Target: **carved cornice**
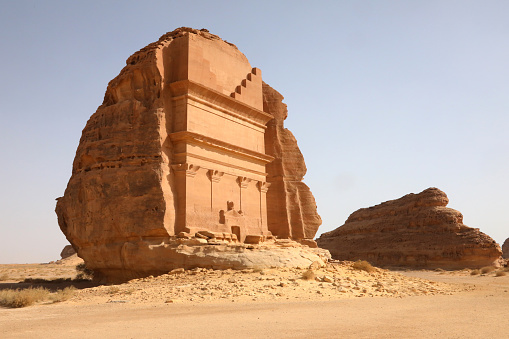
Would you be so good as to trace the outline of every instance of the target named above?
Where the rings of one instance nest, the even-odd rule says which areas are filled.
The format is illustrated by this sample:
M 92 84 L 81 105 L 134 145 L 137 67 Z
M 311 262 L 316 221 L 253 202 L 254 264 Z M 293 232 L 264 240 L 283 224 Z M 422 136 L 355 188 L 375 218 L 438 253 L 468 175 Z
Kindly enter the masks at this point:
M 217 91 L 190 80 L 181 80 L 170 84 L 169 86 L 173 95 L 172 100 L 179 100 L 183 98 L 189 98 L 203 104 L 235 117 L 249 122 L 260 127 L 266 128 L 267 122 L 273 119 L 273 116 Z
M 271 185 L 271 183 L 266 182 L 258 181 L 256 185 L 260 191 L 261 192 L 263 193 L 267 193 L 268 190 Z
M 212 170 L 208 170 L 207 174 L 209 178 L 212 182 L 218 183 L 221 179 L 224 174 L 224 172 L 219 171 L 210 169 Z
M 227 168 L 235 169 L 253 174 L 257 176 L 261 176 L 266 177 L 268 173 L 258 171 L 251 168 L 248 168 L 244 166 L 238 166 L 231 163 L 220 161 L 207 157 L 202 156 L 191 152 L 182 152 L 180 153 L 174 153 L 173 159 L 176 161 L 180 161 L 184 162 L 187 159 L 192 161 L 197 160 L 202 160 L 208 163 L 211 163 L 217 165 L 223 166 Z M 207 167 L 202 167 L 205 168 Z
M 179 142 L 183 141 L 189 143 L 197 144 L 201 146 L 208 146 L 209 148 L 213 148 L 220 149 L 226 152 L 236 154 L 234 155 L 246 157 L 252 160 L 255 160 L 259 162 L 268 163 L 274 160 L 273 157 L 266 154 L 254 151 L 232 144 L 213 138 L 200 134 L 192 132 L 186 131 L 179 131 L 181 132 L 176 132 L 169 135 L 171 142 Z
M 184 174 L 189 177 L 195 177 L 196 174 L 200 167 L 192 164 L 187 163 L 184 163 L 180 164 L 175 164 L 171 165 L 172 168 L 176 174 Z
M 251 181 L 253 180 L 247 177 L 239 176 L 237 178 L 237 181 L 241 189 L 246 189 Z

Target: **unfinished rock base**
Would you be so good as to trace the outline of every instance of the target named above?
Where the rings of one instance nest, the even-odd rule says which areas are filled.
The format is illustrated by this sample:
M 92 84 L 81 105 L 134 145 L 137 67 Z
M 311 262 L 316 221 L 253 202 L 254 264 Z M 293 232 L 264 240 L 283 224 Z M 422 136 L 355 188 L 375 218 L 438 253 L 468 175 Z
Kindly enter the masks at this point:
M 463 225 L 463 217 L 461 213 L 453 209 L 445 207 L 449 201 L 445 193 L 436 188 L 429 188 L 418 194 L 409 194 L 399 199 L 385 202 L 375 206 L 358 210 L 350 215 L 345 224 L 333 231 L 322 234 L 317 242 L 320 247 L 330 250 L 332 258 L 342 260 L 366 260 L 377 266 L 386 266 L 421 268 L 438 268 L 449 269 L 478 268 L 490 265 L 499 259 L 502 253 L 499 245 L 491 238 L 477 229 Z
M 267 240 L 259 244 L 248 244 L 230 241 L 216 238 L 206 239 L 198 237 L 191 238 L 161 239 L 151 241 L 143 240 L 126 242 L 119 250 L 120 256 L 115 260 L 109 257 L 103 261 L 97 260 L 86 265 L 96 272 L 96 277 L 103 282 L 117 282 L 154 275 L 154 276 L 167 273 L 176 268 L 192 269 L 197 267 L 222 270 L 227 269 L 239 270 L 243 269 L 288 268 L 307 268 L 313 263 L 323 267 L 331 257 L 329 251 L 318 248 L 312 248 L 287 239 L 277 240 Z M 101 253 L 97 253 L 99 258 Z

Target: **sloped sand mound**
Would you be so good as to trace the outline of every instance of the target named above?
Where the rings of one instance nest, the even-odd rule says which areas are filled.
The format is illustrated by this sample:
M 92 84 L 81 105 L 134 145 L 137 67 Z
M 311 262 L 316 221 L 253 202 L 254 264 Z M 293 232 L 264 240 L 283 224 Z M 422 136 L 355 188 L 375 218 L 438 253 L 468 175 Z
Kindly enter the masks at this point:
M 135 279 L 123 284 L 106 286 L 106 285 L 80 290 L 71 301 L 75 303 L 191 303 L 264 301 L 287 300 L 329 300 L 343 298 L 368 297 L 400 297 L 422 295 L 450 294 L 454 292 L 472 289 L 472 286 L 435 282 L 423 279 L 405 276 L 398 273 L 376 268 L 371 273 L 353 268 L 353 262 L 338 262 L 313 270 L 285 268 L 276 269 L 235 271 L 229 270 L 222 271 L 205 269 L 177 270 L 161 276 Z
M 54 263 L 65 266 L 75 266 L 79 264 L 84 263 L 83 259 L 80 258 L 76 255 L 78 254 L 74 254 L 70 256 L 59 260 Z

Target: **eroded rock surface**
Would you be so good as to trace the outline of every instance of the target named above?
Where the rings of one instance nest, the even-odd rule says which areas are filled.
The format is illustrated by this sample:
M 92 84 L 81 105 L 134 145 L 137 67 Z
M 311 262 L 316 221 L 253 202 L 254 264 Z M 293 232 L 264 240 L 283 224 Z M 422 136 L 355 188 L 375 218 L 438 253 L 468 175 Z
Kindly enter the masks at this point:
M 234 247 L 245 242 L 259 243 L 274 241 L 274 237 L 292 239 L 314 248 L 313 238 L 321 222 L 311 191 L 302 181 L 306 168 L 294 136 L 282 126 L 287 113 L 282 96 L 263 82 L 260 70 L 251 66 L 246 58 L 235 46 L 204 30 L 179 28 L 140 50 L 127 59 L 125 68 L 108 85 L 103 103 L 91 117 L 84 128 L 73 164 L 72 174 L 63 197 L 58 199 L 56 210 L 60 228 L 88 267 L 105 276 L 137 277 L 166 271 L 175 267 L 181 239 L 185 239 L 195 252 L 210 252 L 219 241 L 227 242 Z M 212 237 L 205 235 L 207 231 L 213 232 Z
M 502 246 L 503 258 L 508 259 L 509 259 L 509 238 L 505 240 Z
M 331 257 L 329 252 L 323 249 L 306 247 L 294 241 L 285 239 L 279 240 L 269 240 L 257 245 L 230 242 L 223 240 L 216 240 L 212 242 L 197 242 L 195 237 L 179 241 L 153 244 L 149 240 L 128 242 L 122 250 L 122 269 L 113 268 L 104 273 L 107 282 L 121 281 L 146 276 L 148 272 L 152 275 L 160 275 L 177 268 L 192 269 L 200 267 L 219 270 L 232 269 L 238 270 L 247 269 L 308 267 L 312 263 L 318 263 L 320 267 L 325 265 Z M 108 266 L 107 259 L 99 263 L 102 266 Z
M 446 206 L 449 201 L 445 193 L 436 188 L 429 188 L 418 194 L 412 194 L 371 207 L 361 209 L 351 214 L 345 223 L 333 231 L 322 234 L 317 241 L 319 246 L 329 250 L 333 258 L 341 260 L 366 260 L 378 266 L 389 266 L 454 269 L 469 268 L 477 268 L 489 265 L 501 257 L 502 252 L 498 244 L 491 238 L 477 229 L 463 225 L 463 217 L 461 213 Z
M 76 252 L 72 246 L 73 245 L 66 245 L 62 250 L 60 255 L 61 257 L 61 259 L 65 259 L 75 254 L 76 254 Z
M 284 127 L 284 121 L 288 114 L 287 106 L 283 102 L 283 96 L 264 82 L 263 87 L 263 98 L 264 110 L 275 117 L 268 124 L 265 139 L 266 152 L 275 159 L 267 165 L 268 176 L 267 180 L 271 185 L 267 195 L 267 210 L 269 226 L 273 234 L 281 238 L 306 239 L 312 239 L 323 221 L 318 214 L 315 200 L 308 186 L 302 180 L 307 171 L 303 156 L 298 147 L 296 139 L 290 131 Z

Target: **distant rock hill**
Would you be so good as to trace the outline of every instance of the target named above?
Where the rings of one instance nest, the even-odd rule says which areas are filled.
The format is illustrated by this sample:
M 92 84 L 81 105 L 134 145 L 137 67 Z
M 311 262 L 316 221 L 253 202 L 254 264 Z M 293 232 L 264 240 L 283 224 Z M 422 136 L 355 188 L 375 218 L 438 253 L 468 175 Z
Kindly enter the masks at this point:
M 429 188 L 418 194 L 409 194 L 399 199 L 388 201 L 372 207 L 360 209 L 350 215 L 345 224 L 330 232 L 324 233 L 317 241 L 319 246 L 329 250 L 334 259 L 345 260 L 366 260 L 378 266 L 456 269 L 467 268 L 477 268 L 490 265 L 502 255 L 500 247 L 492 238 L 476 229 L 463 225 L 463 217 L 461 213 L 446 206 L 449 201 L 445 193 L 436 188 Z
M 503 258 L 508 259 L 509 259 L 509 238 L 507 239 L 506 239 L 502 246 Z
M 73 245 L 66 245 L 62 250 L 60 255 L 61 257 L 61 259 L 65 259 L 75 254 L 76 254 L 76 252 L 72 246 Z

